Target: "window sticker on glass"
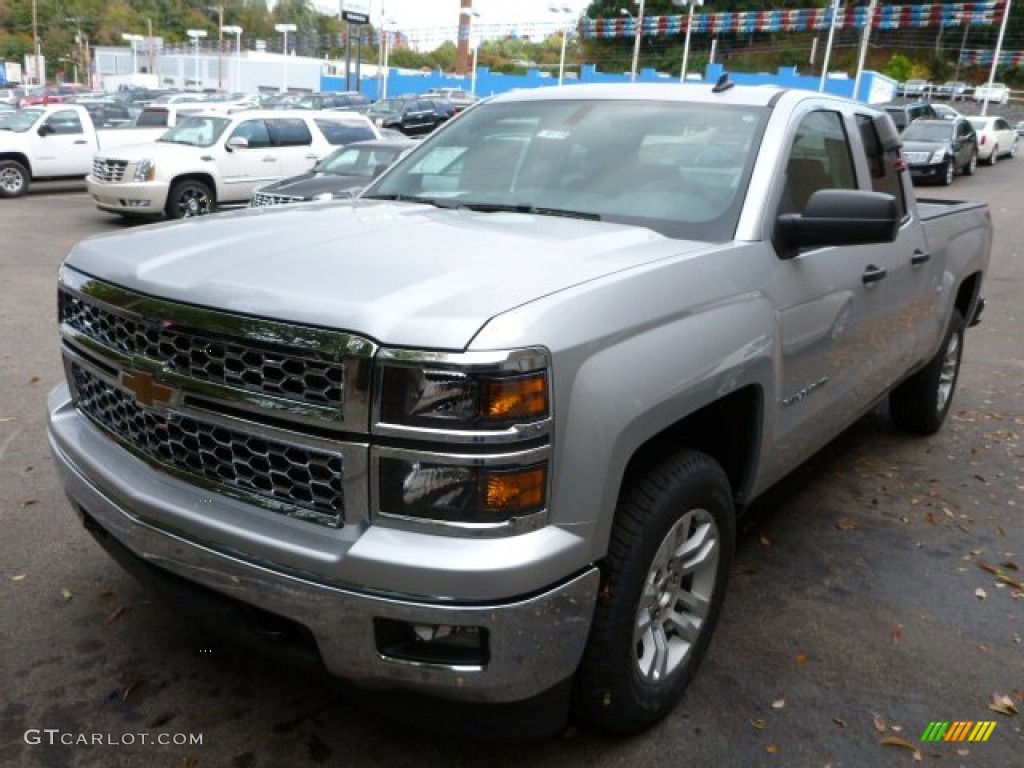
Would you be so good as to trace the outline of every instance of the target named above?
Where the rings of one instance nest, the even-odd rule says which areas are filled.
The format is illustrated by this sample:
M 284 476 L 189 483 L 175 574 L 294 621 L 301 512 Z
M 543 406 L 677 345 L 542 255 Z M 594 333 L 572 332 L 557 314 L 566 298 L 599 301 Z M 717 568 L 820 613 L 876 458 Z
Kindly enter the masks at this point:
M 536 138 L 558 140 L 566 140 L 571 134 L 567 131 L 562 131 L 550 129 L 540 130 L 536 135 Z

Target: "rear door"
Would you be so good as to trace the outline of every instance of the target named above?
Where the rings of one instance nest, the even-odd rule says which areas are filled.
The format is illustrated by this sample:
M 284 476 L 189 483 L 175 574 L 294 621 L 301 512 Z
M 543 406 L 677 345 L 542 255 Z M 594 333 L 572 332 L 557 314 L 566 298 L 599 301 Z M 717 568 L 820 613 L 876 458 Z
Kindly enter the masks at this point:
M 274 153 L 277 155 L 281 177 L 295 176 L 309 171 L 324 152 L 318 154 L 313 146 L 313 136 L 308 119 L 297 117 L 273 117 L 266 120 L 270 133 Z

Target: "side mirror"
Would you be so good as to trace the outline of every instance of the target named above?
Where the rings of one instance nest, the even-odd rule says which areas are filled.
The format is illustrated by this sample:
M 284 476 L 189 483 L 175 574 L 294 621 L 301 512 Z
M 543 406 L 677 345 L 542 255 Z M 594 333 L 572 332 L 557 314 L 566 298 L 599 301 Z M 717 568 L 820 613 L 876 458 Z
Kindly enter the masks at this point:
M 239 136 L 234 136 L 229 138 L 226 144 L 226 148 L 230 151 L 237 149 L 241 149 L 248 148 L 249 144 L 248 140 L 246 138 Z
M 885 243 L 894 241 L 898 234 L 900 223 L 899 205 L 892 195 L 868 191 L 836 189 L 821 189 L 812 194 L 803 213 L 787 213 L 779 216 L 776 223 L 774 240 L 782 258 L 794 258 L 801 249 L 822 247 Z
M 55 129 L 50 125 L 44 122 L 37 130 L 37 134 L 42 137 L 48 136 L 56 133 Z

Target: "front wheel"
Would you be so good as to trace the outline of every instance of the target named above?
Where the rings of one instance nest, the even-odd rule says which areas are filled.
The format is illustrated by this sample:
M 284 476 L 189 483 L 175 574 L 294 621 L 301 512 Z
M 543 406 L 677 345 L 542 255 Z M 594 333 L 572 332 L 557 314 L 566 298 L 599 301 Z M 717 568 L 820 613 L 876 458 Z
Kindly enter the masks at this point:
M 679 700 L 704 655 L 722 607 L 728 571 L 735 542 L 735 515 L 729 482 L 722 468 L 706 454 L 689 450 L 672 455 L 625 488 L 616 513 L 607 556 L 602 563 L 602 582 L 587 648 L 576 677 L 576 711 L 580 718 L 606 731 L 624 734 L 636 732 L 664 717 Z
M 941 178 L 941 182 L 943 186 L 950 186 L 953 182 L 955 174 L 955 165 L 954 160 L 951 158 L 946 161 L 943 171 L 943 174 Z
M 172 219 L 186 218 L 206 215 L 213 212 L 214 205 L 211 190 L 204 182 L 192 179 L 188 179 L 173 183 L 170 189 L 165 210 L 168 217 Z
M 0 160 L 0 198 L 13 198 L 22 196 L 27 193 L 30 183 L 30 174 L 24 165 L 14 160 Z
M 960 369 L 965 331 L 965 320 L 959 310 L 954 309 L 945 337 L 937 353 L 926 366 L 895 388 L 889 395 L 890 415 L 896 427 L 903 431 L 923 435 L 933 434 L 940 429 L 950 409 Z

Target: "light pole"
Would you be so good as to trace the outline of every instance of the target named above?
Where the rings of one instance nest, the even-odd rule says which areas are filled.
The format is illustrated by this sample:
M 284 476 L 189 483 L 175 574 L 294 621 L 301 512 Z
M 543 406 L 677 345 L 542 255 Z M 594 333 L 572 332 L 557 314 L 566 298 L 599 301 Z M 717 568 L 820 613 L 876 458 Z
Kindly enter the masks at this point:
M 387 98 L 388 83 L 389 77 L 389 46 L 391 33 L 397 29 L 397 25 L 395 21 L 391 19 L 383 19 L 381 23 L 382 49 L 382 63 L 381 70 L 382 74 L 378 91 L 380 99 Z
M 234 89 L 236 93 L 241 92 L 240 77 L 241 58 L 240 53 L 240 40 L 243 30 L 242 26 L 233 25 L 221 26 L 221 33 L 234 34 L 236 38 L 235 49 L 235 75 L 234 79 L 235 85 Z
M 473 18 L 480 18 L 481 14 L 477 11 L 466 8 L 460 9 L 460 16 L 466 16 L 469 23 L 469 41 L 472 52 L 471 71 L 471 93 L 476 96 L 477 78 L 478 50 L 481 39 L 473 33 Z
M 196 91 L 201 91 L 200 82 L 201 84 L 199 61 L 199 40 L 207 36 L 206 30 L 194 29 L 187 29 L 186 35 L 192 39 L 194 46 L 195 78 Z
M 998 65 L 1007 24 L 1012 0 L 1007 0 L 1004 10 L 995 50 L 993 55 L 993 59 L 989 77 L 986 86 L 980 114 L 983 116 L 987 115 L 989 100 Z
M 819 85 L 819 92 L 824 92 L 832 45 L 840 0 L 833 0 L 831 19 L 822 69 Z
M 288 23 L 275 24 L 275 30 L 283 34 L 283 76 L 282 85 L 280 90 L 282 93 L 287 92 L 287 71 L 288 51 L 287 38 L 288 32 L 295 32 L 297 28 L 296 24 Z
M 121 36 L 123 40 L 131 42 L 133 68 L 132 69 L 133 74 L 136 74 L 138 70 L 137 63 L 137 43 L 144 40 L 145 37 L 137 34 L 123 33 Z
M 631 82 L 635 82 L 637 78 L 639 53 L 641 40 L 645 5 L 645 0 L 633 0 L 639 4 L 638 15 L 634 16 L 625 8 L 620 8 L 620 14 L 628 16 L 634 21 L 635 33 L 634 48 L 632 57 L 631 72 Z
M 673 5 L 689 5 L 688 11 L 687 22 L 684 45 L 684 50 L 680 78 L 680 83 L 685 83 L 688 69 L 688 60 L 690 48 L 691 35 L 695 6 L 699 5 L 704 6 L 704 0 L 673 0 Z
M 562 25 L 561 34 L 560 60 L 559 64 L 558 85 L 563 85 L 565 67 L 567 39 L 570 23 L 569 15 L 574 13 L 572 9 L 566 6 L 548 6 L 548 10 L 553 13 L 563 15 L 565 23 Z
M 862 34 L 860 47 L 858 55 L 858 61 L 853 90 L 853 98 L 856 99 L 860 98 L 859 92 L 873 21 L 877 5 L 877 0 L 870 0 L 867 13 L 867 19 Z M 951 101 L 953 97 L 951 94 Z

